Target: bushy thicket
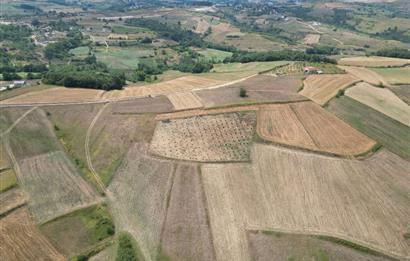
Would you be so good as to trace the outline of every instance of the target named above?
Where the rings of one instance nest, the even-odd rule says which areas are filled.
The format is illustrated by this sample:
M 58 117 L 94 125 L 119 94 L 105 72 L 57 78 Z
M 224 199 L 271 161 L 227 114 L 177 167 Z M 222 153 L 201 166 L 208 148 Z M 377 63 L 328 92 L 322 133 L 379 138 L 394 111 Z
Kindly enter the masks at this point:
M 125 233 L 123 233 L 119 235 L 118 240 L 119 241 L 116 258 L 115 260 L 118 261 L 137 261 L 141 260 L 136 253 L 135 249 L 132 242 L 131 236 Z
M 174 66 L 174 69 L 184 72 L 199 73 L 208 72 L 213 68 L 213 64 L 207 60 L 200 57 L 198 53 L 191 51 L 188 52 L 183 54 L 178 64 Z
M 327 55 L 334 55 L 339 54 L 339 50 L 337 47 L 326 45 L 315 44 L 310 48 L 306 49 L 306 54 L 310 54 Z
M 410 51 L 409 49 L 401 48 L 386 48 L 376 51 L 376 52 L 372 54 L 378 56 L 390 57 L 408 59 L 410 59 Z
M 238 62 L 245 63 L 259 61 L 277 61 L 281 60 L 296 61 L 320 62 L 327 63 L 336 64 L 336 60 L 329 58 L 325 56 L 314 54 L 308 54 L 300 51 L 284 50 L 282 51 L 276 51 L 254 52 L 236 52 L 230 57 L 224 58 L 224 63 L 234 62 Z
M 49 72 L 46 73 L 43 78 L 43 82 L 47 84 L 51 84 L 60 85 L 67 87 L 74 87 L 87 88 L 107 90 L 120 89 L 125 85 L 125 78 L 124 74 L 109 72 L 104 64 L 100 64 L 86 65 L 55 65 L 50 68 Z
M 53 59 L 63 59 L 69 56 L 70 56 L 69 51 L 69 50 L 80 46 L 82 42 L 83 38 L 81 32 L 71 32 L 67 34 L 65 39 L 47 45 L 44 50 L 44 54 L 46 58 L 50 60 Z

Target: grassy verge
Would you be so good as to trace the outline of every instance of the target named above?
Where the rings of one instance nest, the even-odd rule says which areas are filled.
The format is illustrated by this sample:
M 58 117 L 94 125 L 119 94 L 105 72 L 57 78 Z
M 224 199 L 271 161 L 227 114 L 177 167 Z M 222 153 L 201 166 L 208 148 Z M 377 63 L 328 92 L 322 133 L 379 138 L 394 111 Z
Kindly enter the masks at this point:
M 105 204 L 101 204 L 78 210 L 61 217 L 59 217 L 44 224 L 42 224 L 40 228 L 45 235 L 50 238 L 51 241 L 61 253 L 67 256 L 73 256 L 87 251 L 97 244 L 114 235 L 115 231 L 115 227 L 113 223 L 112 218 Z
M 16 186 L 17 184 L 17 180 L 14 172 L 13 169 L 7 169 L 1 172 L 0 173 L 0 193 L 10 189 Z

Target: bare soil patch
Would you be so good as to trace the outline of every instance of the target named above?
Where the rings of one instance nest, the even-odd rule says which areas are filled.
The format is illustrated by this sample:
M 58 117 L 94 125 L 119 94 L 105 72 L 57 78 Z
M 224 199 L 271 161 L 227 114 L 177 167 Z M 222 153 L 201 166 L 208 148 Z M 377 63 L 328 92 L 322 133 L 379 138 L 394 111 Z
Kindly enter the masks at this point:
M 331 75 L 311 75 L 307 77 L 304 81 L 304 85 L 303 90 L 299 93 L 305 96 L 317 103 L 323 105 L 335 96 L 338 92 L 340 90 L 344 89 L 360 80 L 352 75 L 346 74 L 333 74 Z
M 48 260 L 52 261 L 65 259 L 63 257 L 41 233 L 32 220 L 29 211 L 25 208 L 19 208 L 0 220 L 0 241 L 1 243 L 0 260 Z
M 355 57 L 343 58 L 338 61 L 338 64 L 343 65 L 353 66 L 374 67 L 380 67 L 399 66 L 403 66 L 407 64 L 410 64 L 410 59 L 391 58 L 389 57 L 379 57 L 375 56 L 377 57 Z
M 390 117 L 410 127 L 410 106 L 403 101 L 387 88 L 377 88 L 366 83 L 359 83 L 346 91 L 346 96 L 350 97 Z
M 160 238 L 163 224 L 165 220 L 167 205 L 167 200 L 172 183 L 172 177 L 174 169 L 174 164 L 170 161 L 155 159 L 147 156 L 148 145 L 135 144 L 129 151 L 121 167 L 114 177 L 108 188 L 108 195 L 111 201 L 116 203 L 112 205 L 114 219 L 116 220 L 117 229 L 129 232 L 134 237 L 146 260 L 156 260 L 160 244 Z
M 247 234 L 249 242 L 249 247 L 252 259 L 256 261 L 285 260 L 307 260 L 311 259 L 316 260 L 331 260 L 342 261 L 346 260 L 369 261 L 390 261 L 394 260 L 389 258 L 370 254 L 328 241 L 320 239 L 314 236 L 282 233 L 265 231 L 249 231 Z
M 170 197 L 162 240 L 161 253 L 164 254 L 172 260 L 188 261 L 193 260 L 215 260 L 215 259 L 209 224 L 207 222 L 207 216 L 205 200 L 200 175 L 198 171 L 198 166 L 194 165 L 179 164 L 176 169 Z
M 305 44 L 315 44 L 319 43 L 321 35 L 319 34 L 307 34 L 303 40 Z
M 376 143 L 320 107 L 310 102 L 301 103 L 262 106 L 258 115 L 258 125 L 257 130 L 259 135 L 264 139 L 283 144 L 300 147 L 311 150 L 326 152 L 339 155 L 356 155 L 364 153 L 370 150 Z
M 221 88 L 197 91 L 197 95 L 201 98 L 206 107 L 220 106 L 244 103 L 273 102 L 296 101 L 307 99 L 296 92 L 301 86 L 301 76 L 289 76 L 275 77 L 267 75 L 258 75 L 245 80 L 245 81 Z M 247 91 L 247 97 L 240 97 L 239 95 L 241 87 Z
M 253 134 L 254 125 L 257 121 L 254 113 L 249 112 L 245 113 L 219 114 L 221 115 L 195 117 L 158 122 L 150 148 L 153 153 L 169 158 L 197 161 L 245 161 L 249 159 L 249 147 Z
M 28 202 L 29 207 L 38 223 L 43 223 L 49 220 L 72 211 L 72 210 L 87 206 L 100 200 L 89 184 L 82 179 L 71 162 L 62 151 L 57 151 L 25 159 L 20 162 L 21 175 L 19 176 L 22 187 L 29 196 Z
M 403 235 L 408 232 L 408 220 L 410 213 L 408 206 L 410 200 L 406 193 L 410 177 L 407 170 L 410 166 L 409 162 L 387 151 L 383 150 L 364 161 L 340 159 L 265 145 L 255 144 L 252 153 L 252 164 L 209 164 L 202 167 L 203 180 L 208 203 L 212 231 L 217 231 L 213 237 L 218 260 L 251 260 L 245 229 L 256 230 L 270 230 L 291 233 L 316 234 L 336 237 L 359 244 L 389 255 L 394 255 L 403 259 L 409 257 L 408 241 Z
M 167 95 L 168 98 L 174 106 L 175 110 L 184 110 L 198 108 L 203 107 L 203 105 L 200 99 L 195 93 L 191 92 L 178 92 L 176 93 L 172 93 Z

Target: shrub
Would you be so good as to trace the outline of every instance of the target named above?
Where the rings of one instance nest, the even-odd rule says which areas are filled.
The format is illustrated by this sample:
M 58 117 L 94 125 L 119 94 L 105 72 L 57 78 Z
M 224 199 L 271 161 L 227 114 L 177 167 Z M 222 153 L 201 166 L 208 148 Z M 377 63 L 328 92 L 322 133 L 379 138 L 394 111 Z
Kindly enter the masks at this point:
M 132 242 L 131 236 L 125 233 L 123 233 L 119 235 L 118 239 L 119 243 L 117 251 L 116 259 L 114 260 L 119 261 L 137 261 L 141 259 L 137 258 L 136 252 Z
M 242 88 L 240 88 L 239 96 L 243 98 L 246 97 L 247 97 L 247 93 L 246 89 Z
M 345 93 L 345 92 L 342 88 L 340 91 L 339 89 L 336 95 L 336 98 L 338 98 L 344 95 Z

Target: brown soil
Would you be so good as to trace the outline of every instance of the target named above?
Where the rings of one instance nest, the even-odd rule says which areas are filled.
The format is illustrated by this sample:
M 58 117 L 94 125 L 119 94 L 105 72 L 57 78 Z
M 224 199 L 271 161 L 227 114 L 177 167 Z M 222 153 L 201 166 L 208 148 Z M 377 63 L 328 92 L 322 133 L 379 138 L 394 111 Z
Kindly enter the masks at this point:
M 0 194 L 0 215 L 1 215 L 14 209 L 25 204 L 26 200 L 26 198 L 24 194 L 21 190 L 17 188 L 14 188 Z
M 36 226 L 32 221 L 29 211 L 25 208 L 19 208 L 0 220 L 0 260 L 42 260 L 46 261 L 48 260 L 53 261 L 60 260 L 64 260 L 63 256 L 59 253 L 57 251 L 48 240 L 44 237 Z
M 198 166 L 192 165 L 181 164 L 177 166 L 172 187 L 162 240 L 161 252 L 172 260 L 187 261 L 195 260 L 199 261 L 204 260 L 215 260 L 213 245 L 211 239 L 210 227 L 207 222 L 207 215 L 204 194 L 199 173 L 198 172 Z
M 169 123 L 164 121 L 158 122 L 150 148 L 153 153 L 164 157 L 185 160 L 200 161 L 204 162 L 211 161 L 245 161 L 249 159 L 249 146 L 251 143 L 254 127 L 256 120 L 255 113 L 238 113 L 203 116 L 172 120 Z
M 173 111 L 174 107 L 167 97 L 163 95 L 152 97 L 148 97 L 140 98 L 128 101 L 119 101 L 112 104 L 112 113 L 127 114 L 156 113 L 160 113 Z
M 196 92 L 203 102 L 206 107 L 229 105 L 250 102 L 278 102 L 291 101 L 306 100 L 306 98 L 297 93 L 297 91 L 301 85 L 301 81 L 300 76 L 288 76 L 276 77 L 265 75 L 257 75 L 242 82 L 221 88 L 198 91 Z M 247 91 L 247 97 L 240 97 L 239 95 L 241 87 Z

